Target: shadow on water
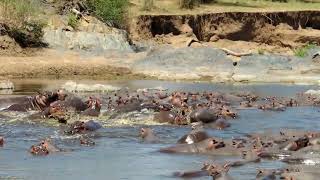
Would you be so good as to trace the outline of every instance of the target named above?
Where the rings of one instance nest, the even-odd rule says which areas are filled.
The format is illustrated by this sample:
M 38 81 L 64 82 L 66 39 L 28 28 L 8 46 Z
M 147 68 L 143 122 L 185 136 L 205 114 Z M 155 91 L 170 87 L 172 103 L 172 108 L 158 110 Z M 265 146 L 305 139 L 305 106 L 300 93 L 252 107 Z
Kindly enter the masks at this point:
M 45 179 L 124 179 L 140 180 L 161 179 L 175 179 L 170 176 L 174 171 L 198 170 L 205 161 L 219 161 L 223 162 L 233 160 L 229 157 L 222 157 L 198 155 L 176 155 L 164 154 L 156 152 L 161 148 L 174 144 L 178 138 L 190 131 L 190 127 L 158 126 L 160 125 L 151 126 L 160 138 L 160 143 L 154 144 L 142 143 L 138 136 L 138 132 L 141 126 L 137 125 L 120 127 L 106 127 L 97 132 L 96 147 L 82 147 L 77 140 L 60 134 L 60 127 L 23 122 L 9 122 L 2 120 L 0 124 L 0 135 L 4 136 L 6 140 L 5 146 L 0 149 L 0 178 Z M 284 112 L 266 112 L 255 110 L 239 110 L 240 118 L 231 122 L 231 128 L 223 131 L 215 130 L 208 130 L 210 135 L 227 138 L 241 136 L 247 133 L 286 128 L 313 130 L 318 130 L 320 126 L 317 122 L 320 118 L 319 109 L 315 107 L 300 107 L 296 108 L 289 108 Z M 107 82 L 134 89 L 143 88 L 162 87 L 174 91 L 178 90 L 193 91 L 215 91 L 230 92 L 249 91 L 264 96 L 274 95 L 281 96 L 292 96 L 298 93 L 315 87 L 311 86 L 301 86 L 272 84 L 248 85 L 237 85 L 181 82 L 151 81 L 126 81 L 121 82 Z M 48 136 L 59 146 L 73 151 L 69 152 L 52 154 L 45 157 L 34 157 L 28 153 L 29 146 Z M 274 168 L 283 166 L 281 162 L 269 161 L 264 161 L 260 163 L 232 169 L 230 174 L 237 179 L 254 179 L 257 168 Z M 49 86 L 44 83 L 34 83 L 29 85 L 18 86 L 16 93 L 20 94 L 34 92 Z M 66 81 L 53 81 L 49 84 L 61 85 Z M 208 176 L 200 179 L 207 180 Z

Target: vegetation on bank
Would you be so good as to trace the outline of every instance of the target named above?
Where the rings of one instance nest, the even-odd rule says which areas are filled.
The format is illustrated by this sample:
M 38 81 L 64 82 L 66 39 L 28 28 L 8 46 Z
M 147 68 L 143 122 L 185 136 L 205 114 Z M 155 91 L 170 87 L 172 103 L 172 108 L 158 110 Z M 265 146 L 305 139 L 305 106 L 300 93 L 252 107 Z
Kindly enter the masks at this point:
M 173 15 L 190 14 L 194 14 L 216 12 L 237 12 L 241 11 L 246 12 L 277 11 L 286 11 L 309 10 L 320 10 L 320 0 L 153 0 L 153 8 L 147 10 L 144 8 L 145 4 L 144 2 L 149 0 L 130 0 L 130 6 L 129 11 L 131 14 L 131 16 L 146 15 Z
M 106 23 L 110 23 L 114 26 L 118 27 L 122 27 L 124 23 L 126 10 L 129 4 L 129 0 L 87 0 L 87 3 L 93 14 L 104 22 Z
M 5 33 L 7 33 L 10 37 L 14 38 L 16 42 L 20 44 L 23 47 L 37 47 L 46 45 L 42 41 L 43 32 L 42 30 L 45 25 L 40 19 L 39 16 L 40 14 L 39 1 L 35 0 L 0 0 L 0 14 L 1 22 L 6 25 Z
M 299 48 L 294 49 L 294 52 L 295 56 L 300 57 L 305 57 L 307 56 L 309 51 L 312 49 L 316 48 L 318 46 L 314 43 L 311 43 L 307 44 Z

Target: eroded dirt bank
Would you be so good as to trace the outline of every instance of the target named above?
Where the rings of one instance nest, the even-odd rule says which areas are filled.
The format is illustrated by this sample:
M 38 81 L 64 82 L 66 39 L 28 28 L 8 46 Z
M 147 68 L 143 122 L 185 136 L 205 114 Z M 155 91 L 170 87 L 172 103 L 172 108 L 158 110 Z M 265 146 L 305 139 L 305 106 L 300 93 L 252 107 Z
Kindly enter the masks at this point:
M 130 31 L 134 39 L 148 39 L 153 38 L 160 41 L 167 38 L 169 36 L 178 36 L 185 35 L 190 37 L 195 36 L 199 41 L 208 42 L 218 42 L 222 40 L 242 41 L 265 44 L 267 45 L 293 49 L 307 43 L 320 43 L 320 11 L 291 11 L 289 12 L 237 12 L 215 13 L 199 15 L 174 15 L 168 16 L 164 15 L 156 16 L 146 15 L 138 17 L 134 23 Z M 169 42 L 170 45 L 175 43 Z

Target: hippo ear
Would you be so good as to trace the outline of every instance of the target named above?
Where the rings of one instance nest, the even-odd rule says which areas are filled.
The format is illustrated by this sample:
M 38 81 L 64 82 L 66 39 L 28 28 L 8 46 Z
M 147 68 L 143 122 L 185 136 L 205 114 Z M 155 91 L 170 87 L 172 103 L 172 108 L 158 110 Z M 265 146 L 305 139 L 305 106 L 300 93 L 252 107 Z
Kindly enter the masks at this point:
M 258 176 L 264 173 L 263 172 L 261 169 L 257 169 L 257 174 L 256 175 Z

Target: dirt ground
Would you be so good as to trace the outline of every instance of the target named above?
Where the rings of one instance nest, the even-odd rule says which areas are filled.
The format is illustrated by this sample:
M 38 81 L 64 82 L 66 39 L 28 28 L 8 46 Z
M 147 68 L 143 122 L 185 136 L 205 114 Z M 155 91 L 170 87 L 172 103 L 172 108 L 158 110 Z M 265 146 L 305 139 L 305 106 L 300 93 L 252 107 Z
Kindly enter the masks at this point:
M 36 52 L 27 52 L 28 55 L 32 54 L 32 56 L 28 56 L 25 54 L 16 54 L 16 56 L 0 56 L 0 77 L 12 79 L 39 78 L 64 79 L 102 79 L 106 80 L 129 79 L 147 79 L 146 75 L 136 74 L 132 73 L 128 66 L 130 63 L 140 56 L 140 54 L 130 54 L 125 58 L 118 59 L 117 57 L 111 58 L 113 57 L 95 56 L 82 56 L 78 53 L 74 52 L 60 52 L 48 49 L 41 49 Z

